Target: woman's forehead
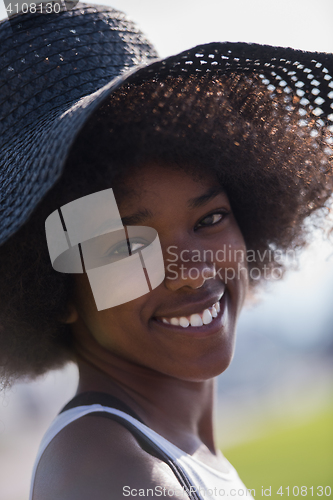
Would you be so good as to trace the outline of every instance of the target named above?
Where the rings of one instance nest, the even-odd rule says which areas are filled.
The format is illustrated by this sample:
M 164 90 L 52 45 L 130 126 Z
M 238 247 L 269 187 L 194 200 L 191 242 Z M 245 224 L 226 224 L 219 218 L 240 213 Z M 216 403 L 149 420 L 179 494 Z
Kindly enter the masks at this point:
M 150 202 L 154 202 L 158 204 L 179 197 L 191 208 L 195 207 L 224 191 L 215 174 L 211 172 L 194 170 L 187 166 L 180 167 L 170 164 L 155 163 L 151 164 L 147 164 L 139 168 L 131 169 L 122 179 L 115 183 L 113 187 L 118 204 L 135 205 L 145 201 Z

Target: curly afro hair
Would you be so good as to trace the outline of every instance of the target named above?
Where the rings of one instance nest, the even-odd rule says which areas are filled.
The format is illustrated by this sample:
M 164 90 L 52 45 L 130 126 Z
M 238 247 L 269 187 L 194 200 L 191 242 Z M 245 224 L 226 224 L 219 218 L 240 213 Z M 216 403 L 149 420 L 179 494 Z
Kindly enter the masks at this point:
M 110 96 L 94 114 L 80 133 L 71 149 L 62 177 L 47 195 L 24 226 L 0 248 L 0 353 L 1 377 L 6 383 L 22 376 L 36 376 L 75 358 L 70 326 L 60 321 L 66 317 L 67 305 L 72 292 L 73 276 L 54 271 L 50 262 L 45 236 L 44 221 L 50 213 L 66 203 L 97 191 L 120 185 L 131 168 L 157 162 L 184 170 L 193 175 L 213 174 L 226 191 L 248 248 L 265 256 L 260 262 L 249 262 L 249 268 L 277 265 L 269 260 L 267 250 L 301 249 L 306 243 L 309 232 L 309 216 L 323 213 L 332 191 L 332 168 L 327 138 L 310 112 L 300 120 L 298 98 L 284 93 L 280 89 L 268 90 L 258 75 L 231 73 L 218 77 L 167 77 L 163 80 L 142 82 L 121 87 Z M 252 280 L 251 287 L 260 282 Z M 279 264 L 283 272 L 285 264 Z

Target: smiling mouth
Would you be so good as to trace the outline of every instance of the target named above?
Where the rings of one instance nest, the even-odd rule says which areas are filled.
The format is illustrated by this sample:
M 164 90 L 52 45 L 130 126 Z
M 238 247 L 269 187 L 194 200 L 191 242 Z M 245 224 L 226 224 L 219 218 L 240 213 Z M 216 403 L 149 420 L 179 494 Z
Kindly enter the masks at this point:
M 155 317 L 156 321 L 175 326 L 180 326 L 184 328 L 190 327 L 200 327 L 212 323 L 218 315 L 220 311 L 220 300 L 208 308 L 200 312 L 193 314 L 189 316 L 171 317 Z

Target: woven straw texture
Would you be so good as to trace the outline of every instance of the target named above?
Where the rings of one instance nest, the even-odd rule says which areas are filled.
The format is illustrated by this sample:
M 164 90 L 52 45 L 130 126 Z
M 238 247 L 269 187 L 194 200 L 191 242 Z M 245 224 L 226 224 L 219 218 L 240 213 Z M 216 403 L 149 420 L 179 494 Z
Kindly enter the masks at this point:
M 0 243 L 4 241 L 22 225 L 46 192 L 52 187 L 59 176 L 70 146 L 81 127 L 99 101 L 100 92 L 95 92 L 135 66 L 145 63 L 157 56 L 155 50 L 133 23 L 127 20 L 124 14 L 107 7 L 91 6 L 79 3 L 73 10 L 58 14 L 20 15 L 0 23 L 0 146 L 1 150 L 0 177 Z M 10 26 L 17 23 L 15 31 Z

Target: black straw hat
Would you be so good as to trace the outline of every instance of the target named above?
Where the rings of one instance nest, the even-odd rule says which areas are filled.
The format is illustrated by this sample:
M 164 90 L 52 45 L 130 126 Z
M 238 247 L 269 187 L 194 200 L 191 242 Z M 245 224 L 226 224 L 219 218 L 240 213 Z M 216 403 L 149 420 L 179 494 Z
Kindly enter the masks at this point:
M 211 75 L 215 77 L 229 72 L 256 73 L 272 94 L 283 93 L 286 97 L 286 112 L 288 112 L 288 102 L 297 102 L 300 127 L 311 126 L 314 136 L 325 129 L 328 156 L 332 139 L 326 135 L 333 132 L 333 54 L 305 52 L 288 48 L 242 43 L 213 43 L 199 46 L 163 60 L 158 59 L 155 50 L 140 31 L 121 13 L 109 7 L 78 3 L 72 10 L 54 14 L 20 14 L 0 23 L 0 244 L 4 242 L 24 224 L 37 205 L 60 177 L 70 149 L 77 135 L 94 111 L 119 85 L 154 79 L 159 80 L 172 76 Z

